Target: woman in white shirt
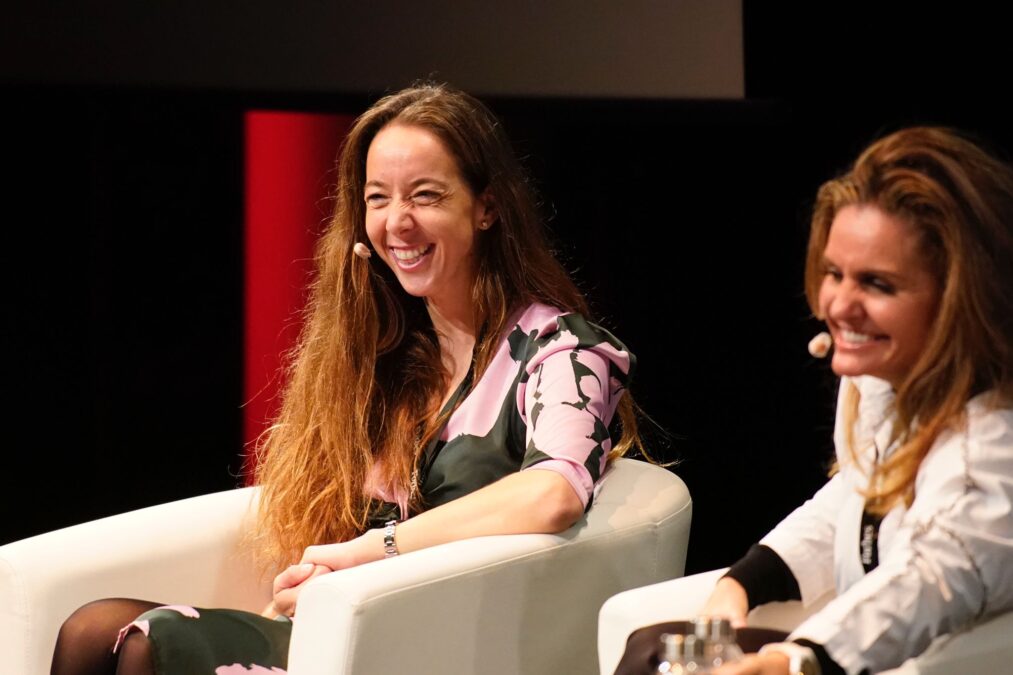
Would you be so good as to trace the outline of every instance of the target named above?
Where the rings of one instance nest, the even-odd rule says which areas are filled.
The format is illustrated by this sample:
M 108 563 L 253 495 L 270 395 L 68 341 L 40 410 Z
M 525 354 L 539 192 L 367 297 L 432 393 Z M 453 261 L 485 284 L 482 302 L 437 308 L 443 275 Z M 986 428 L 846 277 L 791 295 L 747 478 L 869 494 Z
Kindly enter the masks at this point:
M 831 481 L 767 535 L 717 583 L 703 613 L 726 616 L 741 628 L 750 609 L 766 602 L 798 599 L 808 603 L 834 588 L 838 596 L 786 637 L 718 671 L 723 674 L 862 673 L 888 669 L 923 651 L 936 635 L 956 630 L 1013 607 L 1013 170 L 956 133 L 940 128 L 910 128 L 885 137 L 863 152 L 849 172 L 820 188 L 813 217 L 806 269 L 806 292 L 814 313 L 825 321 L 833 340 L 832 369 L 842 378 L 835 433 L 837 464 Z M 656 644 L 665 624 L 635 632 L 617 673 L 644 672 L 656 664 Z

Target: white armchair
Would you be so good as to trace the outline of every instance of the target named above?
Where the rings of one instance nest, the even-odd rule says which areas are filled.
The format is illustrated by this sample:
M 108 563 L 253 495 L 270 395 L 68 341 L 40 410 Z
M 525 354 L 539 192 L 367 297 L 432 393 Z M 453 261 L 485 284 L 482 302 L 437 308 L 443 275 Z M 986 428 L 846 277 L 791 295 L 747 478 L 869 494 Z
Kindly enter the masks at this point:
M 416 673 L 591 673 L 597 669 L 595 614 L 606 598 L 620 591 L 683 574 L 692 502 L 683 482 L 672 473 L 646 463 L 623 459 L 616 461 L 602 481 L 587 517 L 560 535 L 513 535 L 465 540 L 325 575 L 310 583 L 300 597 L 290 652 L 290 675 L 390 672 L 410 664 Z M 259 579 L 240 543 L 256 491 L 245 489 L 203 496 L 128 513 L 0 546 L 0 660 L 6 674 L 27 675 L 46 674 L 59 625 L 78 606 L 100 597 L 133 597 L 208 607 L 223 606 L 259 611 L 270 600 L 270 580 Z
M 602 607 L 599 616 L 599 661 L 601 675 L 612 675 L 623 653 L 628 636 L 637 628 L 666 621 L 690 619 L 699 613 L 719 577 L 725 573 L 725 568 L 659 583 L 621 593 L 609 599 Z M 1013 670 L 1013 611 L 980 623 L 968 631 L 940 636 L 920 655 L 885 673 L 889 675 L 950 675 L 960 673 L 1005 674 Z M 829 594 L 807 608 L 798 602 L 772 603 L 753 609 L 748 618 L 751 625 L 790 631 L 806 617 L 826 604 L 833 596 Z

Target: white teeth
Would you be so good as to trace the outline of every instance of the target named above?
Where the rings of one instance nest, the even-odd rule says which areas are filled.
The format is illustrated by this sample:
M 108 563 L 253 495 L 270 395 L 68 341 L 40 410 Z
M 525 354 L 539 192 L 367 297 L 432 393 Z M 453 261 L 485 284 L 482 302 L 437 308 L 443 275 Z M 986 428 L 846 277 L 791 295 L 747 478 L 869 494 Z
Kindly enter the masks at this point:
M 395 258 L 401 261 L 413 261 L 428 252 L 432 245 L 424 245 L 413 249 L 402 249 L 392 248 L 391 250 Z
M 845 341 L 851 343 L 864 343 L 873 340 L 873 336 L 870 335 L 842 329 L 841 334 Z

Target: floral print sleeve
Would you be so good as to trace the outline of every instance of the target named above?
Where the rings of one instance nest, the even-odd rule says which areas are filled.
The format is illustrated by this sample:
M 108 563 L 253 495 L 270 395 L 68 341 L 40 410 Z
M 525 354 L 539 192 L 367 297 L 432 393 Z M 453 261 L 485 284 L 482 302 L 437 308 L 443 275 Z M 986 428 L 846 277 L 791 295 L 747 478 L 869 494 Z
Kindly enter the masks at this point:
M 567 480 L 586 507 L 590 503 L 594 485 L 604 469 L 612 442 L 610 427 L 619 401 L 633 371 L 636 360 L 626 347 L 607 331 L 587 321 L 583 316 L 535 303 L 515 314 L 486 370 L 455 409 L 439 439 L 427 452 L 422 463 L 422 493 L 428 509 L 446 503 L 517 471 L 535 469 L 557 471 Z
M 576 313 L 556 317 L 554 333 L 531 342 L 535 352 L 525 365 L 525 373 L 517 392 L 519 412 L 527 427 L 525 450 L 521 469 L 554 470 L 569 482 L 586 508 L 596 483 L 605 467 L 612 444 L 610 425 L 632 370 L 633 358 L 623 345 L 605 330 L 593 325 Z

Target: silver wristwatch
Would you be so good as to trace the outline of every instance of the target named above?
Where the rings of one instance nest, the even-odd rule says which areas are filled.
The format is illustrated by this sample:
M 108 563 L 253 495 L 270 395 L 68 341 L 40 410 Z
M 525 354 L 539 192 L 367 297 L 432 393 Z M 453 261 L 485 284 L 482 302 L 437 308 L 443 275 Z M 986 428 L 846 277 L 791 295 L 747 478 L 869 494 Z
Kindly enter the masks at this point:
M 395 539 L 395 529 L 397 522 L 396 520 L 391 520 L 386 522 L 383 531 L 384 557 L 388 558 L 396 556 L 399 554 Z

